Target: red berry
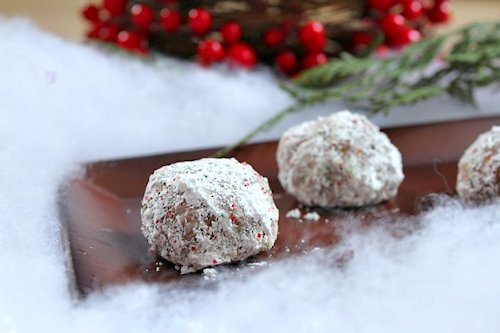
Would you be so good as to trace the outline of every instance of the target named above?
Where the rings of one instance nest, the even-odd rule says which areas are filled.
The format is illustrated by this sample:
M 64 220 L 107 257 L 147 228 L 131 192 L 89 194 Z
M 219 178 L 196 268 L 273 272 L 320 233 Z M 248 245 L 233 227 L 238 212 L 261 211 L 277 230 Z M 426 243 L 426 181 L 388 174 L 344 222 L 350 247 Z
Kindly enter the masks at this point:
M 117 38 L 117 45 L 118 45 L 123 48 L 127 49 L 132 50 L 140 48 L 141 45 L 143 41 L 143 39 L 138 33 L 131 31 L 127 30 L 123 30 L 118 33 Z
M 411 20 L 418 18 L 423 15 L 423 8 L 422 4 L 420 0 L 404 0 L 403 2 L 402 0 L 403 8 L 404 8 L 402 14 L 406 19 Z
M 122 14 L 126 12 L 126 6 L 127 0 L 104 0 L 103 3 L 104 8 L 107 9 L 110 14 L 114 15 L 118 15 Z
M 83 17 L 88 21 L 91 22 L 96 22 L 100 20 L 100 11 L 98 7 L 90 4 L 82 8 L 81 12 Z
M 433 7 L 427 12 L 427 16 L 428 16 L 430 21 L 436 23 L 443 23 L 449 21 L 449 20 L 451 16 L 451 4 L 449 1 L 445 0 L 436 0 Z
M 422 38 L 421 34 L 418 30 L 409 28 L 407 27 L 402 27 L 399 32 L 391 37 L 390 41 L 392 46 L 397 48 L 405 46 L 411 43 L 417 42 Z
M 246 68 L 252 68 L 256 65 L 257 58 L 256 54 L 253 48 L 251 48 L 248 44 L 240 42 L 231 46 L 228 51 L 227 55 L 230 61 L 231 62 Z
M 327 57 L 324 53 L 320 52 L 312 52 L 314 53 L 307 54 L 302 60 L 302 68 L 304 69 L 308 69 L 327 63 L 328 59 Z
M 353 33 L 352 42 L 354 47 L 363 46 L 370 44 L 373 40 L 374 38 L 373 34 L 367 32 L 359 31 Z
M 161 3 L 168 5 L 176 4 L 179 1 L 175 0 L 160 0 Z
M 190 10 L 188 14 L 188 23 L 193 33 L 200 36 L 206 34 L 210 28 L 212 24 L 212 19 L 211 15 L 208 11 L 203 8 L 196 8 Z
M 405 25 L 405 19 L 402 15 L 396 14 L 388 14 L 382 18 L 380 22 L 380 26 L 385 35 L 390 36 L 394 36 L 399 34 L 402 29 Z
M 280 70 L 286 73 L 291 73 L 295 71 L 297 64 L 297 59 L 294 53 L 290 51 L 283 51 L 277 55 L 276 60 L 275 59 L 276 64 Z
M 279 26 L 281 30 L 282 31 L 287 35 L 291 33 L 296 27 L 296 22 L 290 19 L 284 19 L 280 24 Z
M 198 57 L 199 62 L 204 65 L 209 65 L 214 62 L 218 62 L 224 59 L 225 53 L 224 49 L 221 43 L 217 41 L 213 40 L 204 40 L 199 43 L 197 51 Z
M 141 45 L 137 48 L 133 50 L 136 53 L 143 56 L 146 56 L 150 54 L 150 51 L 147 45 L 147 43 L 141 43 Z
M 173 32 L 177 31 L 180 26 L 182 22 L 182 18 L 178 11 L 174 9 L 165 8 L 160 11 L 160 24 L 162 28 L 169 32 Z
M 144 29 L 148 29 L 150 25 L 154 18 L 154 13 L 152 9 L 148 6 L 143 4 L 137 3 L 131 7 L 131 19 L 133 23 L 139 27 Z
M 87 37 L 92 39 L 96 39 L 113 42 L 116 41 L 117 36 L 120 30 L 120 28 L 117 24 L 109 22 L 93 22 L 92 27 L 87 33 Z
M 352 52 L 356 53 L 364 50 L 374 39 L 374 35 L 372 33 L 361 31 L 357 31 L 359 32 L 354 32 L 352 38 Z
M 264 32 L 263 39 L 265 44 L 270 47 L 274 47 L 278 46 L 284 41 L 285 37 L 285 33 L 281 30 L 277 28 L 273 28 Z
M 390 50 L 388 46 L 384 44 L 379 44 L 375 49 L 375 55 L 382 57 L 388 54 Z
M 299 39 L 309 52 L 317 52 L 322 51 L 325 45 L 326 41 L 326 36 L 323 24 L 319 22 L 315 21 L 311 21 L 302 27 L 299 32 Z
M 369 0 L 368 7 L 369 5 L 369 8 L 381 11 L 385 11 L 389 10 L 392 6 L 394 6 L 396 1 L 394 0 Z
M 235 43 L 239 41 L 242 35 L 242 30 L 240 26 L 240 25 L 233 21 L 228 21 L 223 24 L 220 30 L 221 33 L 225 42 L 229 44 L 231 44 Z
M 102 27 L 103 23 L 101 22 L 93 22 L 92 25 L 86 34 L 87 38 L 92 39 L 98 39 L 99 37 L 99 29 Z
M 99 30 L 98 34 L 99 38 L 105 41 L 115 41 L 117 38 L 120 28 L 118 24 L 113 23 L 109 22 L 105 22 Z

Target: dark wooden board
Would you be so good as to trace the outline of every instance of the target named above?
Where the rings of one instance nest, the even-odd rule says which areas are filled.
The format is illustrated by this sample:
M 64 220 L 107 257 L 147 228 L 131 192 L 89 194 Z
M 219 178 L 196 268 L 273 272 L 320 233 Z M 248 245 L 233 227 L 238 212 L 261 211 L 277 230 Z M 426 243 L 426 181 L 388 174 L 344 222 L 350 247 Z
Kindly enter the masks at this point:
M 200 278 L 198 273 L 182 276 L 168 263 L 149 251 L 147 242 L 140 232 L 140 203 L 149 175 L 161 166 L 179 161 L 197 159 L 209 156 L 214 150 L 195 151 L 91 163 L 87 164 L 85 175 L 64 185 L 61 194 L 61 214 L 69 243 L 71 257 L 69 263 L 78 293 L 84 295 L 104 287 L 140 280 L 170 282 Z M 389 129 L 385 131 L 403 154 L 405 179 L 396 198 L 381 205 L 355 210 L 324 210 L 315 208 L 322 216 L 319 222 L 300 222 L 285 217 L 286 212 L 298 206 L 296 200 L 284 192 L 277 179 L 277 166 L 275 160 L 276 142 L 254 144 L 243 147 L 233 154 L 239 161 L 246 161 L 264 176 L 268 177 L 275 196 L 276 203 L 280 211 L 279 234 L 275 247 L 270 251 L 248 260 L 252 261 L 275 260 L 316 247 L 334 246 L 340 239 L 338 228 L 348 219 L 357 216 L 367 223 L 376 223 L 380 218 L 397 217 L 414 214 L 416 206 L 423 196 L 432 193 L 453 193 L 457 169 L 456 164 L 463 151 L 479 134 L 500 123 L 500 117 L 487 118 Z

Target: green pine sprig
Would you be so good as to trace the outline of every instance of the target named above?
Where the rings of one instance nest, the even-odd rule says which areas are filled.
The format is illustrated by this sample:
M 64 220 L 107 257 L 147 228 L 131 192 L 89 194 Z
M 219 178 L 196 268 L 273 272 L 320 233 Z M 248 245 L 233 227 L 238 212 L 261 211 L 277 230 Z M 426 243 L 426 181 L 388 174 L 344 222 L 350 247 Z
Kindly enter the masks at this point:
M 478 88 L 500 83 L 500 21 L 474 23 L 442 35 L 427 38 L 406 48 L 402 52 L 387 58 L 358 57 L 345 53 L 323 65 L 304 72 L 297 78 L 289 82 L 283 82 L 280 86 L 296 101 L 291 106 L 279 112 L 246 135 L 236 143 L 217 152 L 214 156 L 221 157 L 248 141 L 256 135 L 271 128 L 289 113 L 296 112 L 316 104 L 336 100 L 342 101 L 354 109 L 363 110 L 369 113 L 389 112 L 393 107 L 411 104 L 437 96 L 447 94 L 469 104 L 475 104 L 474 92 Z M 444 58 L 431 73 L 425 73 L 440 54 Z M 381 38 L 376 38 L 374 43 L 368 49 L 373 50 Z

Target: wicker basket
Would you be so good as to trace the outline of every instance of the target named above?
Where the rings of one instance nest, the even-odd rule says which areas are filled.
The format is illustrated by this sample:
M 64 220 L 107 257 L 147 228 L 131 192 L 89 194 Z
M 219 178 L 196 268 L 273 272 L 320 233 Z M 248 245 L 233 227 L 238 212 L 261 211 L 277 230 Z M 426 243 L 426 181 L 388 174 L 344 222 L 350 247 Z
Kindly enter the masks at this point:
M 298 55 L 303 54 L 303 48 L 298 42 L 296 34 L 297 27 L 310 20 L 317 20 L 324 24 L 328 39 L 325 54 L 334 55 L 349 45 L 352 31 L 363 29 L 361 19 L 365 10 L 366 1 L 358 0 L 324 0 L 296 1 L 272 0 L 238 1 L 233 0 L 221 1 L 190 1 L 179 1 L 175 6 L 185 18 L 190 9 L 202 6 L 211 12 L 213 20 L 213 25 L 208 37 L 216 39 L 220 38 L 218 31 L 222 24 L 229 20 L 237 21 L 243 28 L 243 40 L 253 46 L 261 62 L 270 62 L 279 51 L 286 48 L 293 51 Z M 149 38 L 150 47 L 161 52 L 185 58 L 194 56 L 200 38 L 193 35 L 185 22 L 176 33 L 170 33 L 158 28 L 153 28 Z M 262 38 L 263 33 L 269 29 L 283 26 L 288 28 L 290 32 L 285 42 L 279 47 L 270 47 L 264 44 Z M 157 1 L 140 1 L 143 3 L 147 3 L 159 11 L 163 5 L 159 6 Z
M 255 60 L 275 65 L 289 75 L 295 75 L 297 69 L 309 68 L 327 61 L 327 57 L 336 56 L 342 51 L 348 51 L 360 55 L 366 55 L 371 52 L 382 54 L 391 48 L 398 49 L 419 40 L 430 33 L 432 25 L 446 22 L 450 17 L 448 0 L 376 2 L 367 0 L 224 0 L 220 1 L 210 0 L 91 0 L 102 3 L 84 7 L 81 14 L 92 25 L 87 33 L 88 38 L 115 44 L 123 48 L 144 55 L 153 50 L 183 58 L 194 58 L 198 50 L 200 63 L 208 65 L 224 58 L 224 48 L 228 53 L 226 59 L 239 61 L 241 65 L 253 66 Z M 205 34 L 200 37 L 193 33 L 187 22 L 188 13 L 194 8 L 202 8 L 209 13 L 212 23 L 208 31 L 194 31 Z M 243 31 L 241 41 L 249 45 L 235 45 L 224 41 L 220 32 L 221 28 L 227 21 L 235 21 Z M 321 36 L 321 50 L 316 50 L 308 44 L 310 25 L 305 26 L 309 21 L 318 22 L 324 26 L 324 32 L 318 32 Z M 286 69 L 284 57 L 292 58 L 302 62 L 292 70 Z M 173 21 L 169 22 L 167 17 L 160 15 L 165 8 L 172 9 Z M 279 34 L 280 43 L 265 42 L 265 36 L 269 36 Z M 251 63 L 245 64 L 238 59 L 242 54 L 235 49 L 246 53 Z M 206 47 L 214 46 L 219 48 L 221 54 L 211 55 Z M 148 12 L 145 17 L 131 12 L 135 9 Z M 298 34 L 302 28 L 306 31 L 301 43 Z M 390 21 L 396 19 L 402 21 L 401 25 Z M 217 45 L 214 41 L 221 41 L 224 45 Z M 185 22 L 177 23 L 178 16 Z M 326 45 L 322 44 L 326 36 Z

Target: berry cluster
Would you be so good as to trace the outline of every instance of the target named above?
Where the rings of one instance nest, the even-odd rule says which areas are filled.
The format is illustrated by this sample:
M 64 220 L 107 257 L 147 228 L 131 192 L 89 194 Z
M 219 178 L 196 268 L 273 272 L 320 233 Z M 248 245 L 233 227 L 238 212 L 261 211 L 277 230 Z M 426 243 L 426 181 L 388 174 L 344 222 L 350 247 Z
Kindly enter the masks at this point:
M 353 34 L 352 43 L 354 52 L 362 50 L 373 41 L 377 31 L 381 32 L 384 37 L 383 43 L 378 46 L 377 52 L 383 53 L 390 48 L 400 48 L 414 42 L 419 41 L 422 37 L 422 33 L 429 25 L 443 23 L 449 21 L 451 14 L 451 6 L 449 0 L 435 0 L 431 1 L 421 0 L 368 0 L 368 16 L 365 21 L 368 27 L 367 31 L 358 31 Z
M 243 29 L 239 24 L 233 21 L 228 21 L 221 26 L 220 30 L 221 42 L 215 39 L 207 38 L 200 41 L 198 49 L 198 59 L 201 64 L 206 65 L 221 61 L 226 57 L 230 64 L 234 64 L 248 68 L 252 68 L 257 63 L 257 55 L 254 49 L 247 43 L 241 41 L 243 34 Z M 298 38 L 306 52 L 303 56 L 300 65 L 301 69 L 307 69 L 327 62 L 327 56 L 323 51 L 327 40 L 325 30 L 322 24 L 316 21 L 310 21 L 302 26 L 299 30 L 298 34 Z M 262 42 L 267 48 L 276 49 L 276 55 L 274 61 L 277 67 L 283 72 L 291 75 L 297 72 L 299 65 L 297 56 L 293 51 L 286 49 L 286 41 L 293 32 L 287 30 L 282 26 L 267 29 L 262 34 Z
M 214 19 L 214 13 L 207 7 L 187 8 L 181 1 L 173 0 L 102 0 L 101 5 L 89 4 L 82 9 L 82 15 L 92 25 L 87 35 L 89 38 L 114 43 L 120 47 L 144 55 L 148 54 L 151 48 L 156 48 L 153 37 L 162 34 L 166 36 L 182 35 L 185 39 L 179 39 L 177 43 L 195 44 L 192 54 L 196 53 L 198 62 L 205 67 L 225 60 L 229 65 L 247 68 L 253 68 L 259 60 L 273 63 L 280 71 L 288 75 L 294 75 L 302 70 L 311 68 L 327 62 L 328 56 L 332 55 L 330 44 L 338 43 L 327 33 L 327 29 L 322 22 L 304 17 L 296 22 L 285 20 L 278 21 L 262 30 L 257 32 L 238 21 Z M 400 47 L 420 39 L 422 29 L 429 23 L 438 23 L 447 21 L 450 15 L 449 0 L 367 0 L 365 14 L 366 30 L 353 32 L 351 40 L 354 52 L 361 50 L 371 43 L 377 30 L 383 32 L 385 39 L 384 43 L 378 47 L 378 51 L 390 47 Z M 265 60 L 262 52 L 263 48 L 267 49 Z

